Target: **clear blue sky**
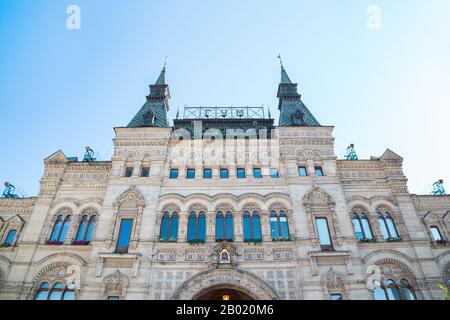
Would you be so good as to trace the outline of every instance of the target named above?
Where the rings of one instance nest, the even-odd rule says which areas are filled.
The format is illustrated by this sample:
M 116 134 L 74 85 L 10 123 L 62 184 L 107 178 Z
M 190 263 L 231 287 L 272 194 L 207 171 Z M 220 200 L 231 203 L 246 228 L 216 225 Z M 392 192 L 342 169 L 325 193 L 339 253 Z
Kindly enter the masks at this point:
M 336 153 L 341 159 L 348 144 L 355 143 L 360 158 L 381 155 L 387 147 L 404 157 L 404 170 L 409 179 L 410 192 L 425 194 L 436 179 L 443 178 L 450 191 L 449 140 L 450 88 L 450 1 L 446 0 L 321 0 L 262 1 L 258 0 L 179 1 L 59 0 L 0 0 L 0 126 L 1 134 L 0 181 L 9 181 L 22 188 L 29 195 L 36 195 L 43 172 L 43 159 L 59 149 L 69 156 L 82 157 L 86 144 L 99 152 L 103 160 L 111 159 L 113 127 L 126 125 L 144 103 L 149 84 L 155 81 L 168 55 L 168 79 L 172 96 L 170 113 L 172 119 L 178 107 L 189 106 L 270 105 L 273 115 L 278 115 L 276 93 L 279 78 L 279 64 L 276 57 L 281 52 L 287 70 L 292 80 L 298 83 L 304 102 L 323 125 L 335 125 Z M 66 9 L 71 3 L 81 7 L 81 30 L 67 30 L 66 25 Z M 366 27 L 367 7 L 373 3 L 381 8 L 381 30 L 371 30 Z

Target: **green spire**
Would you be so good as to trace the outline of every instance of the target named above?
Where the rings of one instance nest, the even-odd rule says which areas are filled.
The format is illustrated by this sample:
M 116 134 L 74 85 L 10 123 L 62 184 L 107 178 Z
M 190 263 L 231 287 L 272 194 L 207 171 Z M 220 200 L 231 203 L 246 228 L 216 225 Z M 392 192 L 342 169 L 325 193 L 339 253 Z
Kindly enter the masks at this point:
M 166 63 L 165 61 L 164 66 L 156 82 L 155 81 L 155 85 L 166 85 Z
M 283 84 L 292 84 L 292 82 L 287 74 L 285 70 L 282 62 L 281 55 L 278 55 L 278 59 L 280 60 L 281 70 L 281 79 L 280 83 Z
M 281 79 L 280 83 L 285 84 L 292 84 L 292 82 L 286 72 L 282 64 L 281 67 Z
M 168 85 L 166 82 L 166 62 L 155 84 L 150 85 L 150 94 L 146 97 L 146 101 L 138 112 L 129 123 L 127 127 L 168 127 L 167 113 L 169 110 L 169 106 L 168 102 L 170 98 L 170 94 Z
M 280 111 L 279 126 L 320 126 L 319 122 L 315 118 L 309 110 L 304 104 L 301 99 L 301 95 L 297 92 L 297 84 L 292 82 L 287 74 L 286 70 L 285 70 L 281 60 L 281 56 L 279 56 L 281 67 L 281 80 L 278 89 L 277 97 L 279 98 L 279 105 L 278 107 Z

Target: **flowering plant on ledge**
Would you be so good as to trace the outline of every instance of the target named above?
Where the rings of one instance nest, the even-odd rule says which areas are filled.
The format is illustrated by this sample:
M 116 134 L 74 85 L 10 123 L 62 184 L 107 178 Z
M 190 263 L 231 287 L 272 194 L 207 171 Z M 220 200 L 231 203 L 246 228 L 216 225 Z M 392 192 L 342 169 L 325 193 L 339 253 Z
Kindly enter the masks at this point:
M 281 237 L 281 236 L 277 238 L 272 238 L 273 243 L 274 242 L 283 241 L 291 241 L 293 240 L 289 237 Z
M 80 240 L 76 240 L 72 242 L 72 245 L 87 245 L 91 242 L 90 241 Z
M 6 248 L 11 247 L 11 245 L 7 243 L 1 243 L 0 246 L 0 248 Z
M 261 244 L 262 243 L 262 239 L 244 239 L 244 242 L 247 243 Z
M 387 242 L 402 242 L 402 239 L 398 237 L 390 237 L 385 240 Z
M 234 240 L 232 239 L 217 239 L 214 241 L 219 242 L 234 242 Z
M 376 240 L 372 239 L 362 238 L 364 239 L 359 239 L 358 242 L 361 243 L 375 243 L 375 241 Z
M 166 243 L 173 243 L 177 242 L 177 239 L 175 238 L 171 238 L 167 239 L 160 239 L 159 242 Z
M 438 245 L 447 245 L 447 241 L 444 239 L 440 239 L 442 240 L 437 240 L 434 242 Z
M 52 240 L 47 240 L 45 243 L 45 244 L 50 245 L 62 245 L 63 243 L 62 241 Z
M 205 240 L 201 239 L 197 239 L 193 240 L 188 240 L 187 242 L 192 245 L 203 244 L 205 243 Z

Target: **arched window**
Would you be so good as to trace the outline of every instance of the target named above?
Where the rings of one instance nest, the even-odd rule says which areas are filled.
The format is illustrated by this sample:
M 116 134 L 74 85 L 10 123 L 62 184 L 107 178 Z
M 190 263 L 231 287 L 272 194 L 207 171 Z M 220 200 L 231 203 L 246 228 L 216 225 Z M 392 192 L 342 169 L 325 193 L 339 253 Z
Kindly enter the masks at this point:
M 431 226 L 430 229 L 433 239 L 436 242 L 442 242 L 443 238 L 438 227 L 434 226 Z
M 253 241 L 261 241 L 262 239 L 261 234 L 261 230 L 260 217 L 258 211 L 254 211 L 252 214 L 248 211 L 243 212 L 244 235 L 244 241 L 250 242 Z
M 35 295 L 34 300 L 46 300 L 48 299 L 49 291 L 49 284 L 46 282 L 45 282 L 41 284 Z
M 416 300 L 416 297 L 413 289 L 409 283 L 406 279 L 401 279 L 400 283 L 400 287 L 401 295 L 404 300 Z
M 15 230 L 10 230 L 8 233 L 4 243 L 4 246 L 8 247 L 13 245 L 15 237 L 16 237 L 17 231 Z
M 34 300 L 75 300 L 76 296 L 75 295 L 75 285 L 72 283 L 65 286 L 59 282 L 53 285 L 50 291 L 49 283 L 45 282 L 41 284 L 34 297 Z
M 83 215 L 80 222 L 79 228 L 77 234 L 76 239 L 73 244 L 78 245 L 85 245 L 89 244 L 92 239 L 92 237 L 96 222 L 96 216 L 94 215 L 89 218 L 89 216 L 87 215 Z
M 216 215 L 216 241 L 222 241 L 224 240 L 229 241 L 233 241 L 234 236 L 234 232 L 233 227 L 234 229 L 233 220 L 233 216 L 231 212 L 229 211 L 228 210 L 224 216 L 223 212 L 219 211 Z
M 400 296 L 397 284 L 393 281 L 393 280 L 390 279 L 386 280 L 386 288 L 387 296 L 389 300 L 400 300 Z
M 56 283 L 53 287 L 50 293 L 48 300 L 62 300 L 63 292 L 64 287 L 62 283 Z
M 178 213 L 174 212 L 171 214 L 167 211 L 163 213 L 161 221 L 160 237 L 160 241 L 170 241 L 175 242 L 177 241 L 178 231 Z
M 188 242 L 205 242 L 206 236 L 206 215 L 204 211 L 197 213 L 194 211 L 192 211 L 189 216 L 188 223 Z
M 71 283 L 69 284 L 68 284 L 64 292 L 63 296 L 63 300 L 75 300 L 75 284 Z
M 375 300 L 417 300 L 413 289 L 409 282 L 405 279 L 400 279 L 400 286 L 395 281 L 391 279 L 387 279 L 383 285 L 381 282 L 377 282 L 377 287 L 374 291 L 374 296 Z
M 378 212 L 377 217 L 378 223 L 384 239 L 387 240 L 394 239 L 398 239 L 399 237 L 395 224 L 389 212 L 382 213 Z
M 290 238 L 289 233 L 289 229 L 288 224 L 287 215 L 285 211 L 280 211 L 279 213 L 275 211 L 271 211 L 270 218 L 270 223 L 272 239 L 274 240 L 283 239 L 288 239 Z
M 153 112 L 149 111 L 150 112 L 145 113 L 143 118 L 143 122 L 144 126 L 152 126 L 154 123 L 156 119 L 155 114 L 154 116 Z
M 366 213 L 360 209 L 355 209 L 353 213 L 352 214 L 352 221 L 354 228 L 355 233 L 358 240 L 361 241 L 370 240 L 368 241 L 373 240 L 373 236 L 368 218 Z
M 58 215 L 56 219 L 50 239 L 48 243 L 49 244 L 63 244 L 67 235 L 70 226 L 71 216 L 67 215 L 63 221 L 63 215 Z

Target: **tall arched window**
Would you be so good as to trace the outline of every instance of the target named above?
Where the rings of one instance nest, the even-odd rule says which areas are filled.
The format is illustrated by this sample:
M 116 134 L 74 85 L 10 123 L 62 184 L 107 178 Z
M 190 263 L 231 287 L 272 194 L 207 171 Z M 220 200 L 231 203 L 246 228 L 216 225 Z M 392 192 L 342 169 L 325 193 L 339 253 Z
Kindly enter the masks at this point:
M 283 239 L 288 239 L 290 238 L 289 233 L 289 229 L 288 224 L 287 215 L 285 211 L 280 211 L 279 213 L 273 210 L 272 209 L 270 216 L 270 223 L 272 239 L 274 240 Z
M 206 236 L 206 216 L 205 212 L 202 211 L 198 213 L 194 211 L 192 211 L 189 216 L 188 221 L 188 242 L 205 242 Z
M 387 279 L 384 283 L 378 282 L 378 286 L 374 291 L 374 296 L 375 300 L 417 300 L 413 289 L 409 282 L 405 279 L 401 279 L 399 285 L 395 280 L 391 279 Z
M 409 283 L 406 279 L 401 279 L 400 284 L 400 289 L 401 295 L 404 300 L 416 300 L 416 297 L 413 289 Z
M 34 300 L 46 300 L 48 299 L 49 291 L 49 284 L 46 282 L 45 282 L 41 284 L 35 295 Z
M 41 284 L 34 297 L 34 300 L 75 300 L 76 296 L 75 295 L 75 285 L 72 283 L 65 286 L 60 282 L 55 283 L 51 289 L 52 290 L 48 290 L 50 289 L 49 283 L 45 282 Z
M 244 241 L 250 242 L 253 241 L 262 241 L 261 230 L 260 217 L 258 211 L 254 211 L 253 213 L 248 212 L 250 211 L 246 211 L 243 213 L 244 235 Z
M 73 244 L 78 245 L 85 245 L 89 244 L 92 239 L 92 237 L 96 222 L 96 216 L 94 215 L 89 218 L 89 216 L 87 215 L 83 215 L 81 219 L 76 238 Z
M 4 246 L 9 247 L 13 245 L 15 237 L 16 237 L 17 231 L 15 230 L 10 230 L 7 235 L 4 244 Z
M 395 224 L 389 212 L 385 212 L 385 213 L 378 212 L 377 217 L 378 223 L 383 236 L 384 240 L 398 239 L 399 237 Z
M 367 214 L 361 209 L 358 208 L 353 210 L 352 217 L 352 221 L 354 228 L 355 233 L 358 240 L 361 241 L 370 240 L 368 241 L 373 240 L 373 236 L 368 218 L 367 219 Z
M 178 233 L 178 213 L 176 212 L 172 212 L 171 214 L 167 211 L 165 211 L 162 216 L 161 222 L 160 237 L 160 241 L 168 241 L 175 242 L 177 241 Z
M 222 211 L 218 211 L 216 215 L 216 241 L 222 241 L 224 240 L 229 241 L 233 241 L 234 236 L 234 232 L 233 217 L 232 213 L 228 210 L 224 215 Z
M 71 217 L 72 216 L 68 215 L 64 218 L 64 220 L 62 215 L 58 215 L 56 219 L 50 239 L 47 243 L 50 244 L 63 244 L 67 235 L 70 225 Z

